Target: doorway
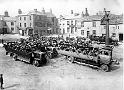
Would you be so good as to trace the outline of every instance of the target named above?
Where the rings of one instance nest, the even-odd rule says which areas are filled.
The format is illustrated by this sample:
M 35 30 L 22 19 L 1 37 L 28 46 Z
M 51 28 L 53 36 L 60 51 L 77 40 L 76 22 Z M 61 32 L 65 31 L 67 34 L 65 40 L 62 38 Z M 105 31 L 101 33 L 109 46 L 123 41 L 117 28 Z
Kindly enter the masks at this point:
M 119 35 L 119 41 L 123 41 L 123 34 L 121 32 Z

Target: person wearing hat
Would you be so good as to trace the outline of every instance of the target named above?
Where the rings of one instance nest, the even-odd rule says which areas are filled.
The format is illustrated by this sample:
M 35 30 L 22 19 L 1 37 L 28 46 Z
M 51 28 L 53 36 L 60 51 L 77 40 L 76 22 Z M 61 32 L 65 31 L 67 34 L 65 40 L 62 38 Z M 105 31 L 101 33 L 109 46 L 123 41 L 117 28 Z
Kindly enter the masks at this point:
M 3 74 L 0 74 L 0 85 L 1 83 L 0 87 L 1 89 L 5 89 L 3 87 Z

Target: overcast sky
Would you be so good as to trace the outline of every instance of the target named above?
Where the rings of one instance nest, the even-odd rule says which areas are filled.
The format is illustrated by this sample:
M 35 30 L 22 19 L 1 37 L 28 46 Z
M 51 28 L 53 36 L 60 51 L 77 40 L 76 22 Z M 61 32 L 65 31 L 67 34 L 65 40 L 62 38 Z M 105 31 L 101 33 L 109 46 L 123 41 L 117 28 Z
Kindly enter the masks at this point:
M 103 8 L 107 8 L 106 9 L 111 11 L 111 13 L 113 13 L 122 14 L 124 10 L 123 9 L 123 0 L 0 0 L 0 15 L 4 13 L 5 9 L 6 10 L 8 11 L 10 16 L 16 16 L 18 11 L 18 9 L 22 9 L 23 12 L 25 12 L 35 9 L 39 9 L 37 10 L 41 11 L 43 7 L 47 12 L 51 8 L 53 12 L 56 16 L 58 16 L 62 14 L 66 14 L 70 13 L 70 10 L 74 10 L 74 12 L 80 12 L 85 11 L 85 8 L 88 8 L 89 14 L 93 14 L 92 15 L 101 10 L 103 10 Z

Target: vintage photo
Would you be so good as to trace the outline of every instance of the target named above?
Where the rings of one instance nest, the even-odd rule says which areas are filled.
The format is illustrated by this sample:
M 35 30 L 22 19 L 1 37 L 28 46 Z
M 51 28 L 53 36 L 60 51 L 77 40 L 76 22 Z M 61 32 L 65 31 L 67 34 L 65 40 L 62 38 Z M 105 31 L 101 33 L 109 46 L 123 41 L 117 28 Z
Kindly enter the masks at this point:
M 123 31 L 124 27 L 123 22 L 123 0 L 0 0 L 0 90 L 123 90 Z

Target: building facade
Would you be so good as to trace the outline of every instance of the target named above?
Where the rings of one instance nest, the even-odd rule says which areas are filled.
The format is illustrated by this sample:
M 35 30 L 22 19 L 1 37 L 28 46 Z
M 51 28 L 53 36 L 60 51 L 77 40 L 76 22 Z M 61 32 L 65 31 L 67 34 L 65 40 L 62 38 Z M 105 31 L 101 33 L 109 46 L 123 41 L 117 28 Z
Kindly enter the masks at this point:
M 106 27 L 105 23 L 102 23 L 101 20 L 103 18 L 104 14 L 104 12 L 100 12 L 95 15 L 91 15 L 87 14 L 89 12 L 88 11 L 86 8 L 86 10 L 87 13 L 84 14 L 83 13 L 79 15 L 79 17 L 76 16 L 68 18 L 62 17 L 59 19 L 60 29 L 60 30 L 62 34 L 67 36 L 67 37 L 72 35 L 72 37 L 82 37 L 89 38 L 90 35 L 97 36 L 101 36 L 106 34 Z M 119 15 L 111 14 L 109 16 L 110 21 L 109 19 L 109 37 L 113 37 L 113 36 L 120 41 L 123 40 L 123 15 Z M 72 24 L 71 23 L 71 22 L 76 22 Z
M 7 11 L 6 12 L 5 10 L 4 15 L 0 15 L 0 21 L 1 19 L 0 23 L 1 21 L 1 27 L 0 32 L 5 33 L 3 34 L 12 33 L 18 33 L 17 26 L 17 18 L 15 17 L 10 17 Z
M 51 12 L 45 12 L 44 8 L 41 12 L 39 11 L 36 10 L 38 9 L 34 9 L 34 10 L 24 14 L 25 13 L 21 13 L 23 12 L 19 9 L 18 14 L 19 12 L 18 19 L 18 26 L 19 26 L 18 28 L 21 34 L 23 35 L 27 35 L 38 34 L 40 36 L 52 34 L 55 33 L 53 34 L 57 34 L 57 27 L 58 29 L 57 24 L 58 26 L 57 22 L 58 24 L 56 17 L 52 14 L 52 10 Z

